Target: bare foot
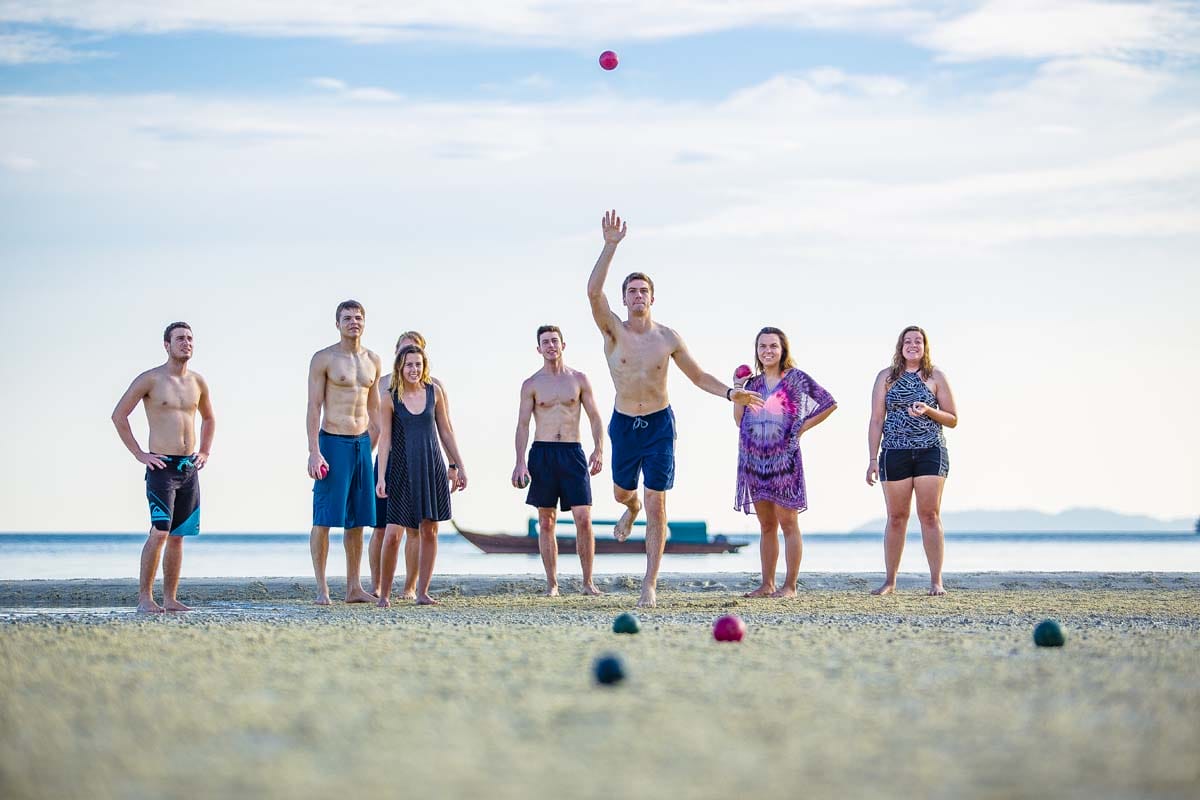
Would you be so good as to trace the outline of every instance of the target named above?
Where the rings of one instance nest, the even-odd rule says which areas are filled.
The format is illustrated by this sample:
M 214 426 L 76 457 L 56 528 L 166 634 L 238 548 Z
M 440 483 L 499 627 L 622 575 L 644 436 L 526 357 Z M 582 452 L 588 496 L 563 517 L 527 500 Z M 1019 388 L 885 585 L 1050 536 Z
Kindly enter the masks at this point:
M 416 596 L 416 605 L 439 605 L 441 603 L 427 594 Z
M 581 593 L 585 595 L 598 596 L 603 594 L 603 592 L 597 588 L 593 583 L 585 583 L 581 589 Z
M 643 587 L 641 595 L 636 607 L 647 608 L 652 608 L 656 606 L 656 590 L 654 586 L 647 585 Z
M 411 600 L 416 600 L 417 595 L 415 590 L 410 590 L 402 593 L 401 596 L 402 599 Z
M 754 590 L 744 593 L 742 597 L 749 598 L 757 598 L 771 596 L 775 589 L 774 585 L 764 583 Z
M 162 613 L 166 610 L 162 606 L 158 605 L 151 597 L 147 599 L 139 600 L 136 610 L 137 613 Z
M 191 610 L 191 608 L 175 599 L 169 599 L 164 601 L 163 608 L 168 612 L 186 612 Z
M 555 585 L 549 586 L 545 592 L 544 591 L 544 596 L 549 597 L 556 597 L 560 594 L 558 585 L 556 583 Z
M 886 582 L 879 587 L 871 592 L 872 595 L 881 596 L 893 593 L 895 589 L 895 584 L 893 583 Z
M 641 508 L 640 502 L 635 498 L 634 499 L 632 508 L 628 507 L 614 528 L 613 534 L 615 539 L 620 542 L 624 542 L 629 538 L 633 528 L 633 524 Z
M 329 596 L 327 589 L 326 591 L 319 592 L 313 603 L 317 605 L 326 606 L 332 605 Z
M 795 587 L 785 586 L 775 591 L 771 592 L 770 597 L 773 598 L 795 598 L 797 595 L 797 591 Z
M 391 607 L 391 601 L 386 597 L 380 597 L 376 603 L 377 607 L 382 608 L 387 608 Z
M 940 583 L 932 583 L 928 593 L 929 596 L 942 596 L 946 594 L 946 591 Z
M 363 590 L 360 586 L 352 586 L 346 594 L 345 603 L 361 603 L 372 602 L 378 599 L 377 596 L 372 595 Z

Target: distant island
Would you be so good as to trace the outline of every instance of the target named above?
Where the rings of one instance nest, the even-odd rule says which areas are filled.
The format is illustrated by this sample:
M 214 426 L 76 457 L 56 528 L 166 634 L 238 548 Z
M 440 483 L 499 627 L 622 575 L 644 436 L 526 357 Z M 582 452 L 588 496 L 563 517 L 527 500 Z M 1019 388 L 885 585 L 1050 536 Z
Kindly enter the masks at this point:
M 1197 528 L 1200 523 L 1193 517 L 1162 519 L 1143 515 L 1125 514 L 1098 508 L 1073 508 L 1054 514 L 1022 509 L 1006 510 L 976 510 L 942 513 L 943 525 L 947 533 L 966 532 L 1122 532 L 1183 533 L 1200 532 Z M 852 532 L 882 532 L 885 525 L 885 518 L 877 518 L 857 527 Z M 909 521 L 908 532 L 919 532 L 920 528 L 914 505 Z

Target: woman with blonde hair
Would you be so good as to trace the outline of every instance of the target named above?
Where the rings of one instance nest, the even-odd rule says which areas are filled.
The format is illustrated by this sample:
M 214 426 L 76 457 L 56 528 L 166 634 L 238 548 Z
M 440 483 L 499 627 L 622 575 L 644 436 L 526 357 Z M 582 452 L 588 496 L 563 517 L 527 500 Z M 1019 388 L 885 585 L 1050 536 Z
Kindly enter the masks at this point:
M 940 518 L 940 504 L 945 481 L 949 471 L 949 461 L 943 429 L 956 427 L 958 420 L 953 396 L 945 374 L 932 364 L 928 336 L 922 328 L 910 324 L 898 336 L 891 366 L 878 372 L 873 389 L 868 439 L 870 458 L 865 481 L 873 486 L 877 478 L 882 484 L 887 510 L 887 522 L 884 536 L 885 582 L 871 593 L 881 596 L 893 592 L 905 542 L 912 498 L 915 493 L 924 546 L 930 570 L 929 595 L 943 595 L 942 570 L 944 555 L 944 534 Z
M 389 390 L 381 402 L 381 423 L 377 496 L 387 499 L 386 530 L 381 555 L 381 580 L 378 606 L 388 607 L 399 554 L 401 532 L 419 536 L 416 604 L 437 604 L 428 592 L 436 557 L 438 522 L 451 519 L 450 493 L 467 487 L 467 477 L 445 406 L 442 392 L 429 376 L 429 364 L 423 350 L 415 345 L 406 345 L 396 356 Z M 451 461 L 447 466 L 441 447 L 449 454 Z

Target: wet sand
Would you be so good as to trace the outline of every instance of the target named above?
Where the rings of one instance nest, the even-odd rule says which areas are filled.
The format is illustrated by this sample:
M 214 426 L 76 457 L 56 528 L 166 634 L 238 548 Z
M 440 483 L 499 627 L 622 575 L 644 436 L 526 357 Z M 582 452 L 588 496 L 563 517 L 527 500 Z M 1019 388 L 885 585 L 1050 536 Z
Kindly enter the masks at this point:
M 949 575 L 947 598 L 926 598 L 920 576 L 904 576 L 898 596 L 871 598 L 875 575 L 804 575 L 802 597 L 792 601 L 742 600 L 751 575 L 674 576 L 662 584 L 659 609 L 641 612 L 641 634 L 613 635 L 610 621 L 638 598 L 636 578 L 607 578 L 604 598 L 579 597 L 541 598 L 534 578 L 438 578 L 441 607 L 311 606 L 311 579 L 184 581 L 180 598 L 199 607 L 192 614 L 140 616 L 129 613 L 131 581 L 0 582 L 0 797 L 301 797 L 352 795 L 506 798 L 577 797 L 913 796 L 930 797 L 1196 797 L 1200 782 L 1200 575 L 1181 573 Z M 590 662 L 604 651 L 621 655 L 629 677 L 615 688 L 595 685 Z M 716 644 L 709 633 L 713 618 L 729 611 L 743 616 L 750 630 L 741 644 Z M 1031 627 L 1045 616 L 1062 621 L 1068 640 L 1062 649 L 1035 648 Z

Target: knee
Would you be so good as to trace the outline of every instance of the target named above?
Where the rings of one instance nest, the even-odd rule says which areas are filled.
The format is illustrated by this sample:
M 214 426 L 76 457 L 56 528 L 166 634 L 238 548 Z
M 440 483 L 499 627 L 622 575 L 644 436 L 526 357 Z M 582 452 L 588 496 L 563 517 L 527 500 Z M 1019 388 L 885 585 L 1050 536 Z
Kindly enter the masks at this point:
M 148 535 L 149 541 L 158 546 L 168 539 L 169 532 L 165 530 L 161 530 L 157 528 L 151 528 Z
M 919 510 L 918 515 L 920 521 L 923 526 L 935 526 L 940 524 L 940 511 L 937 509 Z
M 887 520 L 890 525 L 906 525 L 910 515 L 908 510 L 902 511 L 889 511 L 887 515 Z
M 613 486 L 613 495 L 615 500 L 619 503 L 626 504 L 632 499 L 636 497 L 636 490 L 627 490 L 615 484 Z

